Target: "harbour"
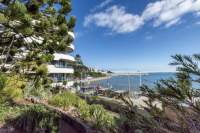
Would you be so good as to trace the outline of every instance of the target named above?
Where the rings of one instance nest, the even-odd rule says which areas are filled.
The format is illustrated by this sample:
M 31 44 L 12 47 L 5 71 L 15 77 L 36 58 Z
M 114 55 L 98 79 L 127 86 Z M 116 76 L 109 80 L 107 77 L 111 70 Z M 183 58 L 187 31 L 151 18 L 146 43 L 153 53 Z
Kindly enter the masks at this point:
M 123 90 L 124 91 L 139 91 L 141 85 L 147 85 L 153 88 L 155 85 L 155 83 L 162 79 L 167 79 L 175 76 L 175 74 L 173 73 L 148 73 L 150 74 L 145 74 L 141 75 L 137 74 L 131 75 L 120 75 L 112 76 L 109 78 L 104 79 L 100 80 L 90 81 L 87 82 L 87 86 L 100 86 L 104 88 L 106 88 L 117 91 Z

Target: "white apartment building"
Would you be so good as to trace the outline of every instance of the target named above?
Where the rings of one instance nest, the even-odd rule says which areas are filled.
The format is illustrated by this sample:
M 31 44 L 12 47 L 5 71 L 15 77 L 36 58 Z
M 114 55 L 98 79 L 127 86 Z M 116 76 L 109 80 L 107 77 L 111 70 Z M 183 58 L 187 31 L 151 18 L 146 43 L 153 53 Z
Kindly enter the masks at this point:
M 75 49 L 73 44 L 70 44 L 67 49 L 67 50 L 62 52 L 56 53 L 54 55 L 54 60 L 47 65 L 48 69 L 49 77 L 51 78 L 53 82 L 52 86 L 58 86 L 69 87 L 73 85 L 74 84 L 73 80 L 73 76 L 74 70 L 72 66 L 72 64 L 75 60 L 75 58 L 69 54 L 75 50 L 73 49 Z M 39 42 L 37 43 L 42 43 L 43 39 L 43 38 L 28 37 L 23 40 L 30 44 L 33 40 Z M 17 54 L 15 57 L 16 59 L 23 58 L 26 56 L 28 51 L 22 48 L 24 51 L 23 55 L 18 56 Z M 75 36 L 73 32 L 68 32 L 69 36 L 71 36 L 74 40 L 75 38 Z M 3 25 L 0 24 L 0 33 L 4 31 L 4 29 Z M 10 68 L 12 68 L 12 65 L 10 64 L 6 64 L 3 66 Z M 6 56 L 2 55 L 1 54 L 0 59 L 4 59 L 5 57 Z
M 73 49 L 75 49 L 73 44 L 70 44 L 68 47 L 67 51 L 62 52 L 54 54 L 54 60 L 50 63 L 48 65 L 48 71 L 49 75 L 53 81 L 53 86 L 58 86 L 69 87 L 73 85 L 74 83 L 73 78 L 74 68 L 73 70 L 72 64 L 75 60 L 75 58 L 69 54 L 75 50 Z M 69 35 L 74 39 L 75 39 L 75 36 L 73 32 L 68 32 Z

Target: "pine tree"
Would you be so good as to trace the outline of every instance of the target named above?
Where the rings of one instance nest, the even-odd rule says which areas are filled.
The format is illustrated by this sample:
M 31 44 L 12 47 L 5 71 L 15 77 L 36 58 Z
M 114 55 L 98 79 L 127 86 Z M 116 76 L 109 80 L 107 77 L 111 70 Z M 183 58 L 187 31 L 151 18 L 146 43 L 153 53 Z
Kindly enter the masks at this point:
M 145 102 L 147 106 L 142 110 L 135 106 L 130 99 L 122 97 L 122 99 L 128 108 L 122 111 L 121 115 L 123 119 L 122 124 L 120 130 L 132 133 L 133 132 L 138 132 L 161 133 L 167 133 L 172 132 L 183 133 L 195 133 L 200 132 L 200 115 L 199 117 L 200 109 L 200 99 L 199 101 L 200 95 L 199 89 L 200 79 L 200 70 L 199 66 L 200 62 L 200 54 L 196 54 L 192 56 L 176 55 L 171 57 L 175 60 L 169 65 L 174 65 L 178 68 L 175 76 L 169 79 L 161 80 L 156 83 L 154 88 L 149 88 L 149 86 L 144 85 L 141 87 L 142 95 L 148 98 Z M 158 103 L 162 105 L 162 108 L 160 108 L 154 103 Z
M 200 119 L 199 115 L 200 111 L 200 103 L 199 96 L 200 98 L 200 93 L 198 89 L 200 81 L 200 70 L 199 66 L 200 60 L 200 54 L 196 54 L 192 56 L 188 56 L 176 55 L 171 57 L 175 60 L 169 64 L 174 65 L 177 67 L 177 72 L 175 78 L 173 78 L 166 80 L 162 80 L 157 83 L 155 88 L 153 90 L 148 87 L 149 86 L 144 86 L 140 89 L 142 90 L 144 95 L 148 97 L 149 100 L 147 102 L 149 106 L 149 111 L 151 112 L 155 112 L 155 110 L 160 110 L 152 104 L 156 101 L 161 103 L 163 108 L 162 115 L 158 113 L 151 114 L 155 117 L 159 118 L 161 123 L 167 119 L 169 114 L 166 114 L 166 110 L 170 111 L 171 113 L 175 113 L 178 120 L 175 123 L 175 120 L 173 121 L 168 122 L 164 124 L 168 129 L 169 130 L 173 131 L 170 127 L 175 129 L 175 127 L 171 127 L 168 125 L 176 125 L 176 130 L 174 130 L 174 131 L 179 132 L 186 132 L 190 133 L 195 132 L 199 132 L 200 130 L 200 123 L 199 125 Z M 161 117 L 164 115 L 166 117 Z
M 12 74 L 19 74 L 26 77 L 28 80 L 33 82 L 35 88 L 37 88 L 39 84 L 46 84 L 48 80 L 47 75 L 47 69 L 46 64 L 53 60 L 53 54 L 56 52 L 65 51 L 73 40 L 73 38 L 67 32 L 72 32 L 75 25 L 75 17 L 69 15 L 71 8 L 71 0 L 0 0 L 1 3 L 0 6 L 0 61 L 1 71 L 6 72 Z
M 82 60 L 80 55 L 78 53 L 75 57 L 75 62 L 73 66 L 75 71 L 74 73 L 74 77 L 81 79 L 83 76 L 86 76 L 88 70 L 87 66 L 85 66 Z

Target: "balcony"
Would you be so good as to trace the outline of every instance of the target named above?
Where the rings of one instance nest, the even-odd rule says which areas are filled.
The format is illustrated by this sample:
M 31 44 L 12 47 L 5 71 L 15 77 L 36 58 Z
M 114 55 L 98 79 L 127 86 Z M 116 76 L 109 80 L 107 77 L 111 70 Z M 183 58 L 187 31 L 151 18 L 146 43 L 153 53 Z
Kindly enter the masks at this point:
M 76 59 L 72 56 L 68 55 L 64 53 L 55 53 L 54 55 L 54 59 L 55 61 L 64 60 L 74 62 L 75 60 Z
M 74 73 L 74 69 L 72 67 L 70 68 L 71 67 L 65 68 L 59 68 L 53 65 L 48 65 L 48 73 L 53 74 L 53 73 L 56 74 L 62 73 L 65 74 L 63 73 L 68 74 L 73 74 Z
M 73 68 L 71 64 L 65 61 L 52 61 L 51 65 L 53 65 L 57 68 Z
M 56 83 L 60 82 L 64 82 L 64 81 L 68 82 L 73 81 L 73 78 L 68 74 L 51 74 L 50 76 L 54 83 L 56 82 Z
M 66 50 L 66 52 L 70 53 L 74 51 L 75 49 L 74 45 L 72 44 L 70 44 Z

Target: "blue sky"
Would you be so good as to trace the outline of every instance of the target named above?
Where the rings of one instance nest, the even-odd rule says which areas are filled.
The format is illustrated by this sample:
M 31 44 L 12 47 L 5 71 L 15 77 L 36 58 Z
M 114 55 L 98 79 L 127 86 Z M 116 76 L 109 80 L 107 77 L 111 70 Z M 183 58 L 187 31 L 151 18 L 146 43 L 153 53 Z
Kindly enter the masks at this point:
M 120 72 L 124 71 L 128 72 L 143 71 L 172 71 L 176 70 L 168 65 L 171 60 L 171 55 L 180 54 L 185 54 L 189 55 L 200 52 L 200 0 L 72 0 L 73 8 L 72 15 L 77 16 L 77 22 L 75 30 L 76 36 L 75 45 L 76 49 L 75 54 L 77 53 L 81 55 L 83 60 L 88 66 L 116 71 Z

